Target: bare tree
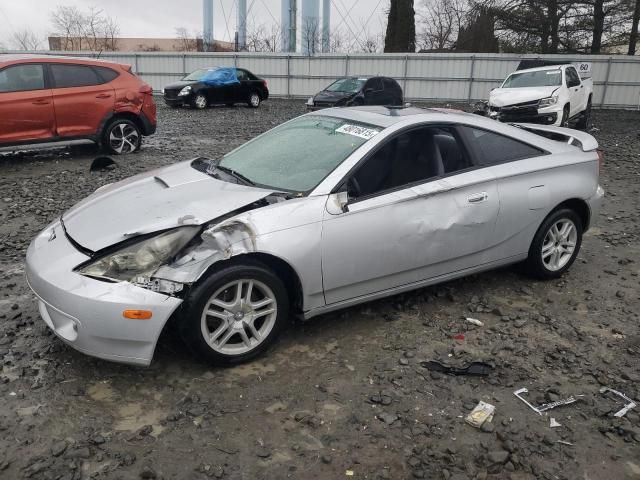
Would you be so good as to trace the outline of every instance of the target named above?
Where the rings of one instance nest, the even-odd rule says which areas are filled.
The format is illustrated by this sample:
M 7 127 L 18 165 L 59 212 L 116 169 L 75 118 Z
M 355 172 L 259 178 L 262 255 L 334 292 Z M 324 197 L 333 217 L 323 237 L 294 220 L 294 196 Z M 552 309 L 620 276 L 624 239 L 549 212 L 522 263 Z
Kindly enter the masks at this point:
M 281 44 L 281 32 L 279 26 L 274 24 L 269 29 L 263 24 L 256 25 L 252 20 L 247 26 L 246 46 L 245 47 L 247 51 L 260 52 L 275 52 L 279 51 Z
M 197 35 L 190 35 L 189 31 L 184 27 L 177 27 L 175 30 L 177 42 L 177 50 L 186 52 L 197 51 L 198 49 L 198 44 Z
M 384 41 L 385 39 L 383 33 L 381 32 L 373 34 L 368 31 L 363 33 L 363 40 L 358 43 L 359 47 L 359 50 L 365 53 L 379 53 L 383 51 L 384 47 Z
M 117 41 L 120 31 L 119 27 L 115 19 L 104 14 L 102 10 L 92 6 L 84 13 L 75 6 L 58 6 L 51 14 L 51 22 L 57 35 L 61 37 L 60 49 L 65 50 L 91 50 L 96 52 L 117 50 Z
M 334 53 L 339 53 L 347 51 L 347 39 L 345 34 L 342 29 L 338 28 L 330 32 L 329 43 L 329 52 Z
M 452 49 L 456 44 L 458 33 L 464 25 L 467 17 L 472 7 L 467 0 L 423 0 L 423 10 L 418 14 L 419 18 L 419 23 L 422 28 L 417 37 L 420 49 L 431 50 L 441 50 Z
M 318 18 L 305 18 L 302 23 L 301 28 L 301 40 L 303 52 L 309 55 L 313 55 L 318 52 L 320 43 L 319 41 L 320 27 Z
M 22 29 L 24 30 L 17 31 L 12 34 L 11 39 L 13 44 L 16 49 L 21 50 L 32 51 L 41 49 L 43 41 L 31 30 L 27 29 Z

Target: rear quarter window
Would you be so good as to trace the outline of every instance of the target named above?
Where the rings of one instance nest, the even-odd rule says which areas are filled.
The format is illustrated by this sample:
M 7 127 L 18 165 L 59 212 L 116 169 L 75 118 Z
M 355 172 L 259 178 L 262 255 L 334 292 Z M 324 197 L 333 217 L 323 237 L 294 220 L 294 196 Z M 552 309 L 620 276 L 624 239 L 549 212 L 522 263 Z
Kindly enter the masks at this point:
M 106 83 L 110 82 L 119 76 L 119 73 L 112 69 L 107 67 L 94 66 L 93 68 L 97 73 L 100 78 Z
M 63 88 L 87 86 L 97 85 L 105 83 L 105 82 L 92 67 L 84 65 L 58 64 L 51 64 L 50 66 L 53 78 L 55 88 Z
M 462 127 L 470 147 L 475 153 L 480 165 L 486 166 L 524 159 L 544 155 L 545 151 L 538 148 L 509 137 L 482 129 L 470 127 Z

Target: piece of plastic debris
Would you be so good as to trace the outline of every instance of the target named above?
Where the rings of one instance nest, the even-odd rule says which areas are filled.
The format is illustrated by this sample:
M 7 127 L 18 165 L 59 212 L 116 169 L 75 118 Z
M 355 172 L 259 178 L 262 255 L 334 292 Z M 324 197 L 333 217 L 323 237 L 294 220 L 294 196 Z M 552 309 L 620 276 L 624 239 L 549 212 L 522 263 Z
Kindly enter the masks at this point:
M 540 415 L 544 412 L 551 409 L 555 408 L 559 406 L 570 404 L 576 402 L 576 397 L 571 396 L 566 399 L 551 403 L 543 404 L 537 407 L 528 402 L 525 398 L 523 398 L 521 394 L 528 393 L 528 388 L 522 388 L 515 391 L 514 395 L 518 398 L 533 410 Z
M 559 440 L 555 443 L 563 444 L 564 445 L 573 446 L 574 444 L 567 441 Z
M 472 362 L 465 366 L 461 367 L 450 366 L 434 360 L 420 362 L 421 366 L 430 370 L 452 375 L 462 375 L 485 376 L 489 375 L 493 370 L 492 366 L 484 362 Z
M 560 423 L 555 420 L 555 418 L 551 417 L 550 420 L 550 428 L 554 428 L 562 426 Z
M 354 476 L 354 474 L 353 470 L 346 470 L 345 475 L 348 476 Z
M 478 326 L 484 326 L 484 323 L 478 319 L 467 317 L 466 320 L 468 322 Z
M 465 336 L 462 334 L 458 334 L 453 337 L 453 339 L 461 341 L 463 341 L 465 340 Z
M 492 421 L 495 410 L 495 406 L 485 402 L 479 401 L 475 408 L 468 414 L 465 420 L 468 424 L 476 428 L 480 428 L 484 424 Z
M 105 156 L 97 157 L 92 161 L 90 168 L 90 172 L 114 168 L 117 164 L 112 158 Z
M 614 414 L 614 417 L 621 417 L 625 415 L 628 411 L 637 406 L 636 402 L 631 399 L 624 394 L 616 390 L 612 389 L 608 387 L 603 387 L 598 390 L 602 393 L 610 392 L 624 399 L 627 403 L 623 408 Z

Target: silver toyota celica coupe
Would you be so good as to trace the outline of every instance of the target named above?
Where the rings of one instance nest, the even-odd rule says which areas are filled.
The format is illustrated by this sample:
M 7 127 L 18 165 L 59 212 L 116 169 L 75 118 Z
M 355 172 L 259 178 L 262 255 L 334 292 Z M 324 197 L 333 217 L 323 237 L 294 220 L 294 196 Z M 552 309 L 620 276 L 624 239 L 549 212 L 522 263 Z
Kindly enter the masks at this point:
M 196 158 L 104 186 L 65 213 L 35 238 L 27 251 L 27 281 L 38 298 L 41 317 L 57 336 L 79 351 L 105 359 L 141 365 L 150 364 L 159 335 L 172 317 L 186 343 L 201 358 L 219 364 L 232 364 L 251 359 L 265 350 L 274 341 L 292 313 L 306 319 L 323 313 L 523 260 L 531 274 L 543 279 L 559 277 L 571 266 L 579 251 L 583 234 L 596 217 L 604 192 L 598 182 L 601 156 L 594 138 L 583 132 L 553 126 L 501 124 L 472 114 L 440 109 L 360 107 L 325 110 L 293 119 L 252 140 L 219 159 Z

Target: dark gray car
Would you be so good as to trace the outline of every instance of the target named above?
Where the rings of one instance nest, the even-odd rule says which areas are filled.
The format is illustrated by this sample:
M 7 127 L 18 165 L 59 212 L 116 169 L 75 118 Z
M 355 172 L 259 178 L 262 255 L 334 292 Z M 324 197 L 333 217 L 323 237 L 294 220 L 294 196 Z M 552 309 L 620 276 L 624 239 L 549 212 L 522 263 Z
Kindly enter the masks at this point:
M 389 106 L 400 106 L 403 102 L 403 92 L 397 81 L 388 77 L 345 77 L 337 80 L 318 93 L 307 101 L 307 109 L 312 110 L 342 106 L 376 105 Z

